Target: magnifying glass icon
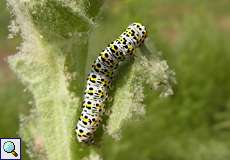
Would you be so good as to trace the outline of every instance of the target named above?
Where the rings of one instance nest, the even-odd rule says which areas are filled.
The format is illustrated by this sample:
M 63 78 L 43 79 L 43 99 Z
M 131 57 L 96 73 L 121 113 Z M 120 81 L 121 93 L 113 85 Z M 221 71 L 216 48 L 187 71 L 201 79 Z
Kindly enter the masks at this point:
M 16 158 L 18 155 L 15 150 L 15 146 L 13 142 L 12 141 L 8 141 L 3 144 L 3 149 L 5 152 L 13 154 Z

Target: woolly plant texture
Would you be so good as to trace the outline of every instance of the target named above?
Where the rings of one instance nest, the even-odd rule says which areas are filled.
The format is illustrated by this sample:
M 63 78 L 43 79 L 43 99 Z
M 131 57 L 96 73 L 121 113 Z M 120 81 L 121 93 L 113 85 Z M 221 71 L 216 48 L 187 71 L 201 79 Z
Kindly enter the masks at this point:
M 75 125 L 78 119 L 87 70 L 88 52 L 89 38 L 96 25 L 96 20 L 103 4 L 102 0 L 39 0 L 7 0 L 8 6 L 12 13 L 12 21 L 9 27 L 10 33 L 8 38 L 13 38 L 16 34 L 20 34 L 22 41 L 16 54 L 8 58 L 9 65 L 33 96 L 33 107 L 29 116 L 21 116 L 20 135 L 27 146 L 29 155 L 33 159 L 61 160 L 92 159 L 101 159 L 98 148 L 94 146 L 86 146 L 79 144 L 76 140 L 74 132 Z M 119 72 L 112 93 L 111 91 L 112 102 L 108 104 L 110 109 L 111 113 L 103 123 L 103 131 L 99 132 L 97 143 L 99 144 L 105 134 L 113 137 L 114 141 L 122 139 L 122 134 L 121 130 L 124 125 L 134 118 L 145 115 L 145 108 L 149 105 L 144 103 L 144 87 L 149 87 L 155 90 L 159 90 L 161 96 L 167 96 L 173 94 L 171 84 L 175 83 L 175 76 L 174 72 L 170 70 L 165 60 L 162 60 L 159 55 L 154 49 L 149 49 L 153 43 L 147 42 L 150 47 L 143 46 L 141 50 L 136 52 L 137 56 L 134 61 L 123 64 L 127 67 L 122 66 Z

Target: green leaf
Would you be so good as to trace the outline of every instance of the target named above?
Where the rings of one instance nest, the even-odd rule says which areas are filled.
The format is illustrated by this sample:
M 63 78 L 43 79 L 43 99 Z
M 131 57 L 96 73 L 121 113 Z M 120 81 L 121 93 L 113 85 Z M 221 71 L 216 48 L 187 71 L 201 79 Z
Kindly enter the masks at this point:
M 77 118 L 77 113 L 79 106 L 79 100 L 82 93 L 82 89 L 84 85 L 83 80 L 85 77 L 85 66 L 87 58 L 88 38 L 90 30 L 94 25 L 92 19 L 99 10 L 101 3 L 94 8 L 90 8 L 91 12 L 95 14 L 89 17 L 86 13 L 87 7 L 83 4 L 79 6 L 76 1 L 56 1 L 52 0 L 36 1 L 27 1 L 7 0 L 8 3 L 16 22 L 20 29 L 20 33 L 23 40 L 16 55 L 10 56 L 8 59 L 9 64 L 12 69 L 33 95 L 34 103 L 34 108 L 29 117 L 22 117 L 20 133 L 23 139 L 27 144 L 31 158 L 47 159 L 51 160 L 78 159 L 82 156 L 80 149 L 76 141 L 74 131 Z M 79 1 L 81 4 L 83 1 Z

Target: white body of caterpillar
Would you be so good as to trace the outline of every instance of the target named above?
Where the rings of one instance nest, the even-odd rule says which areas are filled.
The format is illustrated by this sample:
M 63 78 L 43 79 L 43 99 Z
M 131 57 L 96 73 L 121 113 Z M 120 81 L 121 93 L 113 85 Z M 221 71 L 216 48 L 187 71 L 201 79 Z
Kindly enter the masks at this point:
M 92 143 L 95 132 L 100 124 L 102 120 L 102 116 L 105 111 L 105 103 L 108 97 L 108 93 L 111 86 L 114 71 L 117 67 L 121 61 L 132 58 L 134 49 L 138 47 L 143 44 L 147 34 L 145 27 L 139 23 L 131 23 L 127 28 L 120 36 L 101 52 L 93 65 L 91 70 L 87 78 L 87 85 L 84 92 L 84 100 L 82 106 L 82 112 L 76 127 L 76 132 L 78 141 L 86 143 Z

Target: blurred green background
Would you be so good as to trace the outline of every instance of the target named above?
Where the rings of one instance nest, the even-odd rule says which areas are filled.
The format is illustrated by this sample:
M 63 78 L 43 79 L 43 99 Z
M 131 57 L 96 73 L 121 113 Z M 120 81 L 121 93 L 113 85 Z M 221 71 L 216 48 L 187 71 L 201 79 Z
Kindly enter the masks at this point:
M 28 104 L 29 100 L 28 98 L 28 94 L 26 94 L 23 87 L 9 68 L 9 67 L 6 60 L 7 56 L 14 54 L 16 52 L 16 48 L 19 44 L 20 40 L 19 36 L 14 39 L 8 39 L 8 27 L 10 19 L 10 15 L 9 11 L 6 7 L 5 1 L 0 1 L 0 137 L 13 137 L 17 136 L 17 132 L 19 127 L 19 117 L 20 113 L 27 113 L 27 112 L 30 108 Z
M 6 2 L 4 0 L 0 2 L 0 137 L 3 138 L 19 137 L 18 132 L 20 124 L 19 119 L 20 114 L 28 114 L 30 109 L 31 105 L 29 105 L 30 95 L 26 92 L 24 88 L 15 75 L 10 69 L 7 63 L 6 58 L 16 52 L 16 48 L 20 43 L 20 37 L 16 37 L 15 39 L 8 39 L 8 26 L 10 22 L 10 15 L 9 11 L 6 6 Z M 24 159 L 29 159 L 25 153 L 25 147 L 23 144 L 23 149 Z
M 109 159 L 118 160 L 116 159 L 186 160 L 230 160 L 230 155 L 229 151 L 230 147 L 230 79 L 229 68 L 230 60 L 230 0 L 221 0 L 217 1 L 211 0 L 176 0 L 172 1 L 168 0 L 110 0 L 106 2 L 98 20 L 99 25 L 92 34 L 90 41 L 90 59 L 94 59 L 99 51 L 109 42 L 115 38 L 130 22 L 138 21 L 146 25 L 151 39 L 159 50 L 163 53 L 164 57 L 177 74 L 177 79 L 178 83 L 175 87 L 175 95 L 169 98 L 159 98 L 157 94 L 149 89 L 145 89 L 148 93 L 153 92 L 149 96 L 145 97 L 145 101 L 150 105 L 146 107 L 146 115 L 140 123 L 132 123 L 126 126 L 123 132 L 123 139 L 118 142 L 114 142 L 110 137 L 106 137 L 102 146 L 102 154 L 105 160 Z M 7 39 L 9 21 L 10 17 L 9 11 L 6 7 L 5 1 L 0 1 L 0 137 L 18 137 L 17 132 L 19 128 L 19 115 L 28 113 L 31 106 L 28 102 L 32 99 L 24 90 L 24 88 L 9 68 L 5 60 L 6 57 L 16 52 L 16 48 L 20 43 L 19 36 L 12 40 Z

